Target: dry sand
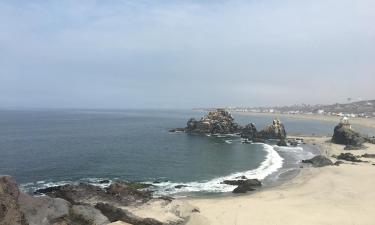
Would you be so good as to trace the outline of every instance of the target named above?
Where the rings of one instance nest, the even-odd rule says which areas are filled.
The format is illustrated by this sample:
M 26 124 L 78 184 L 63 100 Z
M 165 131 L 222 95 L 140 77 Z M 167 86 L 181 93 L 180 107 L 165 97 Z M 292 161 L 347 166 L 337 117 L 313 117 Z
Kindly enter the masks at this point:
M 193 216 L 187 225 L 295 225 L 309 225 L 313 224 L 326 225 L 375 225 L 375 172 L 374 159 L 372 162 L 351 164 L 353 163 L 348 162 L 339 166 L 332 166 L 320 168 L 304 168 L 298 176 L 292 180 L 278 187 L 261 191 L 251 194 L 208 199 L 187 199 L 188 203 L 198 207 L 200 210 L 200 216 L 198 219 Z M 320 145 L 323 153 L 330 155 L 344 152 L 343 146 L 329 143 L 329 138 L 325 137 L 311 137 L 305 138 L 308 142 Z M 354 154 L 370 153 L 375 154 L 375 145 L 368 144 L 368 149 L 359 151 L 350 151 Z

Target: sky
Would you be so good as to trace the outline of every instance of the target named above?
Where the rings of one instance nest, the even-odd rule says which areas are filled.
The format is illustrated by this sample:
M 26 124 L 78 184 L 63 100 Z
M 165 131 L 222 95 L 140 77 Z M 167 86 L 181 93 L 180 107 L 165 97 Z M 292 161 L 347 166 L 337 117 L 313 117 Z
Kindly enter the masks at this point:
M 371 0 L 193 0 L 48 0 L 0 0 L 0 108 L 14 107 L 31 108 L 189 108 L 200 107 L 285 105 L 305 103 L 311 104 L 345 102 L 348 97 L 355 99 L 375 99 L 375 1 Z

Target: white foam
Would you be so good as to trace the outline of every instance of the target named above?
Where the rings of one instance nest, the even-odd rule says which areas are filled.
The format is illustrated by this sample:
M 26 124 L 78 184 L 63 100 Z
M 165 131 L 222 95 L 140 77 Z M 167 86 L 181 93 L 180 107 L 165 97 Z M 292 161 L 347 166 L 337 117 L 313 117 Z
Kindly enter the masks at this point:
M 212 192 L 216 193 L 225 192 L 231 192 L 235 187 L 231 185 L 221 184 L 224 180 L 228 180 L 235 179 L 241 176 L 245 176 L 249 179 L 257 179 L 261 180 L 271 174 L 275 172 L 282 167 L 283 163 L 283 158 L 276 152 L 272 146 L 265 144 L 259 144 L 263 145 L 264 149 L 267 153 L 266 159 L 264 160 L 258 168 L 252 170 L 241 172 L 237 172 L 226 176 L 215 178 L 211 180 L 199 182 L 177 183 L 171 182 L 167 182 L 155 184 L 152 184 L 158 187 L 157 188 L 155 194 L 160 195 L 172 194 L 190 192 Z M 185 185 L 187 186 L 177 189 L 175 188 L 176 185 Z

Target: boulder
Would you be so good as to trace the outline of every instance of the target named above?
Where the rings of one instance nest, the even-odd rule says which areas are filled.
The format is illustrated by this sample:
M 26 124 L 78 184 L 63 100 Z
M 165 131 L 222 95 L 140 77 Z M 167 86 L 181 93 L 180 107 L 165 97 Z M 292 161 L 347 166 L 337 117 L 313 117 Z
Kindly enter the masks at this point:
M 77 218 L 77 217 L 81 220 L 85 221 L 91 225 L 106 225 L 110 223 L 110 222 L 107 217 L 106 217 L 97 209 L 91 206 L 87 205 L 74 205 L 71 209 L 71 215 L 73 218 Z
M 28 224 L 23 213 L 20 209 L 18 202 L 18 200 L 20 193 L 17 185 L 15 181 L 9 176 L 2 176 L 0 179 L 0 224 L 3 225 L 28 225 Z
M 340 122 L 334 129 L 334 133 L 331 139 L 333 143 L 352 146 L 362 146 L 362 145 L 365 141 L 365 139 L 357 132 L 353 130 L 348 122 L 342 123 L 344 122 Z
M 333 165 L 333 162 L 328 158 L 322 155 L 317 155 L 319 156 L 316 156 L 310 159 L 304 160 L 302 160 L 302 163 L 309 163 L 313 165 L 315 167 L 321 167 Z
M 252 191 L 257 190 L 255 189 L 251 186 L 250 186 L 243 184 L 241 185 L 240 185 L 233 190 L 232 193 L 245 193 L 249 191 Z
M 272 124 L 267 126 L 257 134 L 257 137 L 263 139 L 285 139 L 287 135 L 286 134 L 285 128 L 281 121 L 276 119 L 274 119 Z
M 354 162 L 364 162 L 356 157 L 358 156 L 356 156 L 351 153 L 341 153 L 338 157 L 337 155 L 337 159 L 349 161 Z
M 133 225 L 125 222 L 119 221 L 115 221 L 117 222 L 114 222 L 107 225 Z
M 24 214 L 29 224 L 30 225 L 49 225 L 61 218 L 68 217 L 69 213 L 70 203 L 63 199 L 57 198 L 53 198 L 46 196 L 33 197 L 23 193 L 21 193 L 19 199 L 20 209 Z

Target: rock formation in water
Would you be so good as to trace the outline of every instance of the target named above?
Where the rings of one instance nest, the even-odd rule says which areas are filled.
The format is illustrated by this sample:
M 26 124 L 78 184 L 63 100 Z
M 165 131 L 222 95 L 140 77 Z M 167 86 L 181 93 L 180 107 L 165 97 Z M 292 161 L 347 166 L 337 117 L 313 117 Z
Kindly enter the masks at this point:
M 347 150 L 356 149 L 358 149 L 364 145 L 362 144 L 366 141 L 365 140 L 360 134 L 352 129 L 350 124 L 347 118 L 343 118 L 340 122 L 334 129 L 334 133 L 331 139 L 333 143 L 345 145 L 347 146 Z
M 279 140 L 278 144 L 281 146 L 286 146 L 287 144 L 285 140 L 286 138 L 286 133 L 285 128 L 281 121 L 277 119 L 273 120 L 272 124 L 268 125 L 262 130 L 258 132 L 258 131 L 254 123 L 250 123 L 243 127 L 236 123 L 230 113 L 222 109 L 218 109 L 210 112 L 199 120 L 193 118 L 189 119 L 185 128 L 181 128 L 171 129 L 170 132 L 183 132 L 192 133 L 215 134 L 228 134 L 239 133 L 241 137 L 249 141 L 260 142 L 265 142 L 270 139 L 277 139 Z
M 199 120 L 192 118 L 188 120 L 187 125 L 185 129 L 186 132 L 206 133 L 215 134 L 226 134 L 239 132 L 242 128 L 236 123 L 235 123 L 233 118 L 230 113 L 222 109 L 218 109 L 215 111 L 209 112 L 208 114 Z
M 287 135 L 286 134 L 285 128 L 281 121 L 277 119 L 275 119 L 272 124 L 267 126 L 262 130 L 258 132 L 257 137 L 263 139 L 278 139 L 283 140 L 285 139 Z
M 47 196 L 32 196 L 20 192 L 16 183 L 8 176 L 4 176 L 0 178 L 0 225 L 106 225 L 112 222 L 121 221 L 125 224 L 142 225 L 151 225 L 182 224 L 192 215 L 196 216 L 199 210 L 183 202 L 169 198 L 153 198 L 150 191 L 144 190 L 147 185 L 137 183 L 117 182 L 112 183 L 108 188 L 104 189 L 89 184 L 67 185 L 47 188 L 36 191 Z M 167 218 L 157 216 L 156 212 L 161 212 L 168 213 L 169 217 Z M 181 211 L 187 212 L 182 215 Z

